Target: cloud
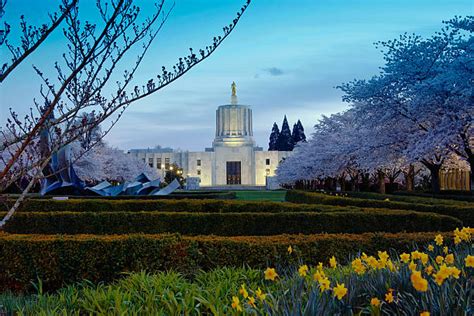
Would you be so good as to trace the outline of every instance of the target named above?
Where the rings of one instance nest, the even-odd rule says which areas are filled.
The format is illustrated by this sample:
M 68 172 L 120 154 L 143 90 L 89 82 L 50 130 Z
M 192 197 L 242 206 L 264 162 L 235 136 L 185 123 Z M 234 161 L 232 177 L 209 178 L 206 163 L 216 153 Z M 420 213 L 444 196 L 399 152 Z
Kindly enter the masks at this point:
M 280 76 L 284 74 L 284 71 L 282 69 L 275 67 L 272 67 L 263 69 L 263 70 L 272 76 Z

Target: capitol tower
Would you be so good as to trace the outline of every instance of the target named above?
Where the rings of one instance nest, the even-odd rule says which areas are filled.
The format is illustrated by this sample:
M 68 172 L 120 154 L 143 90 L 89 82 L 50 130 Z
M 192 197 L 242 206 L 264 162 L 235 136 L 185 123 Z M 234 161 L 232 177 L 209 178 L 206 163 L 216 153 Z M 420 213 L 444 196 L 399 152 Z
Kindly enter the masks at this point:
M 215 137 L 211 148 L 207 148 L 201 152 L 176 151 L 169 148 L 133 149 L 128 152 L 147 162 L 150 166 L 161 170 L 164 175 L 169 167 L 174 164 L 183 169 L 183 176 L 194 178 L 199 178 L 199 184 L 203 187 L 232 187 L 236 188 L 261 187 L 267 186 L 269 177 L 273 177 L 280 161 L 292 153 L 287 151 L 266 151 L 257 146 L 253 138 L 253 127 L 252 110 L 249 105 L 242 105 L 238 103 L 235 82 L 231 86 L 231 97 L 230 104 L 220 105 L 216 111 Z M 269 127 L 272 122 L 268 122 Z

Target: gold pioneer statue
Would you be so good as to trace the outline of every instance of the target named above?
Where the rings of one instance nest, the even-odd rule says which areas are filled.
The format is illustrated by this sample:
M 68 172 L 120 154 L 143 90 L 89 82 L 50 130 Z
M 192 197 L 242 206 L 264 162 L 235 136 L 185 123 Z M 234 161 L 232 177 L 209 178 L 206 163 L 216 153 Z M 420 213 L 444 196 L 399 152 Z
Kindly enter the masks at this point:
M 234 81 L 231 86 L 232 94 L 232 96 L 236 96 L 236 85 Z

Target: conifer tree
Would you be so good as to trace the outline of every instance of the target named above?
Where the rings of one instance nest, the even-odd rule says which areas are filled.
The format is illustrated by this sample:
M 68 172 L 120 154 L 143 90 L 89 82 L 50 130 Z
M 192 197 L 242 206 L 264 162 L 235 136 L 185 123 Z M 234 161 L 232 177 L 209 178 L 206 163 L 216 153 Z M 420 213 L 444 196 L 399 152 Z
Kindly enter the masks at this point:
M 278 150 L 278 146 L 277 141 L 278 143 L 278 138 L 280 134 L 279 128 L 276 122 L 274 122 L 272 130 L 270 135 L 269 142 L 269 151 L 276 151 Z
M 282 128 L 277 141 L 277 150 L 282 151 L 292 151 L 294 147 L 294 144 L 290 129 L 288 123 L 287 119 L 285 114 L 284 119 L 282 124 Z
M 295 125 L 294 123 L 292 134 L 293 141 L 295 145 L 301 141 L 306 142 L 306 137 L 305 135 L 303 126 L 300 120 L 299 119 Z

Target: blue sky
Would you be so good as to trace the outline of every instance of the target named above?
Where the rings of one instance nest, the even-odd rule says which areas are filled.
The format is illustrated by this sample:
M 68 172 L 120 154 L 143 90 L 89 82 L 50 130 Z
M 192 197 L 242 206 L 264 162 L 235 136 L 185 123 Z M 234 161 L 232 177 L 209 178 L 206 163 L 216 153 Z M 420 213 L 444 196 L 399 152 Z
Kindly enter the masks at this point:
M 341 100 L 341 94 L 333 87 L 355 78 L 366 78 L 377 73 L 383 61 L 381 53 L 372 45 L 375 41 L 392 39 L 405 32 L 430 35 L 442 26 L 441 21 L 457 15 L 472 15 L 474 11 L 474 0 L 312 0 L 254 0 L 235 30 L 214 55 L 169 87 L 131 106 L 106 140 L 112 145 L 124 149 L 148 147 L 159 145 L 191 150 L 200 150 L 210 146 L 215 132 L 215 110 L 218 105 L 229 103 L 230 85 L 235 80 L 240 103 L 252 106 L 254 115 L 254 135 L 258 144 L 266 149 L 270 130 L 274 121 L 280 125 L 285 113 L 291 124 L 300 118 L 309 135 L 320 115 L 338 112 L 348 107 Z M 178 57 L 187 54 L 189 46 L 197 49 L 210 43 L 213 36 L 221 34 L 222 26 L 231 21 L 243 2 L 239 0 L 209 0 L 205 1 L 175 0 L 176 4 L 168 22 L 145 59 L 139 75 L 135 79 L 140 84 L 157 75 L 162 66 L 172 66 Z M 59 58 L 63 41 L 60 31 L 53 36 L 10 77 L 0 87 L 0 123 L 4 123 L 9 106 L 24 114 L 38 93 L 40 82 L 32 70 L 31 64 L 39 66 L 46 74 L 53 74 L 53 61 Z M 16 28 L 15 22 L 21 13 L 33 22 L 40 22 L 59 1 L 50 1 L 48 9 L 43 1 L 9 0 L 5 18 Z M 94 8 L 95 0 L 80 0 L 84 16 L 92 20 L 96 18 Z M 6 55 L 4 50 L 0 50 L 2 61 Z M 134 62 L 133 54 L 127 62 Z

